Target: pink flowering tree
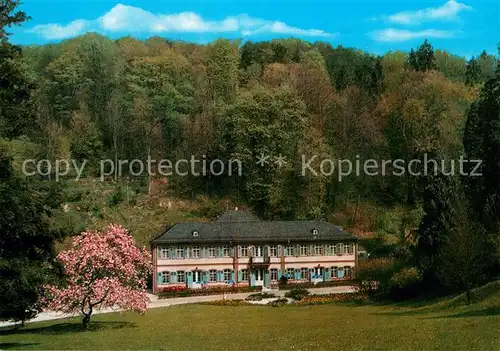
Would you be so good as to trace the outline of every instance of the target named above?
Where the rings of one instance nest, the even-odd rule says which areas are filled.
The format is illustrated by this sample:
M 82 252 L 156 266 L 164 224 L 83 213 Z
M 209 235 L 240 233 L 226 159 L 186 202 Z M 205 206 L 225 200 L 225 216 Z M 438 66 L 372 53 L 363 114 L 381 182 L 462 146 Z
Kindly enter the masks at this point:
M 88 328 L 91 316 L 95 308 L 115 307 L 142 313 L 146 311 L 149 299 L 146 290 L 146 281 L 152 270 L 151 255 L 145 248 L 139 250 L 135 245 L 133 239 L 122 226 L 110 225 L 105 232 L 87 231 L 73 239 L 72 248 L 59 254 L 57 258 L 62 265 L 65 275 L 65 280 L 61 286 L 47 286 L 44 300 L 47 310 L 69 313 L 80 313 L 83 317 L 83 325 Z

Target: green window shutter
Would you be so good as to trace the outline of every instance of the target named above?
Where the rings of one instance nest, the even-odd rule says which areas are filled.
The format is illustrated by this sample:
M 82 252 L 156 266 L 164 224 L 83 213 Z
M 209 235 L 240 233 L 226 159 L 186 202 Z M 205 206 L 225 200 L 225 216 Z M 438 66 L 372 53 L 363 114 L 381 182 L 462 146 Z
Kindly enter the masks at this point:
M 158 284 L 162 284 L 163 283 L 162 276 L 162 272 L 158 272 L 157 277 L 157 282 Z
M 284 246 L 286 247 L 282 247 L 284 252 L 284 256 L 288 256 L 288 247 Z
M 240 270 L 238 270 L 238 280 L 236 281 L 241 282 L 242 280 L 242 271 Z
M 177 283 L 177 276 L 176 272 L 172 272 L 171 271 L 170 276 L 171 283 Z
M 168 248 L 169 253 L 169 257 L 172 258 L 176 258 L 175 253 L 175 248 L 171 247 Z
M 300 245 L 297 245 L 296 248 L 295 257 L 299 257 L 300 255 Z
M 279 268 L 278 271 L 278 277 L 277 275 L 279 281 L 280 277 L 281 279 L 282 273 L 280 269 Z
M 186 246 L 185 251 L 185 258 L 189 258 L 189 250 Z
M 235 273 L 233 269 L 231 272 L 231 279 L 234 283 L 236 280 Z
M 329 256 L 331 255 L 330 250 L 330 246 L 331 245 L 327 244 L 323 247 L 325 247 L 324 252 L 325 256 Z
M 217 281 L 223 281 L 223 272 L 221 271 L 217 271 Z
M 234 246 L 231 246 L 230 249 L 230 257 L 234 257 L 234 251 L 235 253 L 234 249 Z
M 308 250 L 308 255 L 310 256 L 314 254 L 314 245 L 310 244 L 312 245 L 309 245 L 308 249 L 309 251 Z
M 300 269 L 295 269 L 295 278 L 296 280 L 301 279 L 301 276 Z
M 218 253 L 218 257 L 222 257 L 223 256 L 223 252 L 222 247 L 218 247 L 218 250 L 216 250 Z

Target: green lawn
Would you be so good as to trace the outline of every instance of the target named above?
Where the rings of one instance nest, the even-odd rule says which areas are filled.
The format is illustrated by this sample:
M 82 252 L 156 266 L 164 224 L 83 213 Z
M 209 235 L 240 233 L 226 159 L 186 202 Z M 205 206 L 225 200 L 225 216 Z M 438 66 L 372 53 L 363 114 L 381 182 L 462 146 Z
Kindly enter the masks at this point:
M 500 312 L 499 283 L 489 286 L 488 294 L 470 306 L 464 306 L 456 299 L 448 299 L 437 303 L 417 307 L 398 305 L 385 306 L 365 305 L 330 305 L 294 307 L 240 306 L 236 307 L 224 306 L 189 305 L 150 310 L 145 316 L 130 313 L 99 315 L 93 316 L 93 331 L 83 331 L 78 319 L 72 319 L 30 324 L 23 330 L 0 330 L 0 349 L 16 348 L 27 349 L 148 349 L 181 350 L 377 350 L 500 350 Z

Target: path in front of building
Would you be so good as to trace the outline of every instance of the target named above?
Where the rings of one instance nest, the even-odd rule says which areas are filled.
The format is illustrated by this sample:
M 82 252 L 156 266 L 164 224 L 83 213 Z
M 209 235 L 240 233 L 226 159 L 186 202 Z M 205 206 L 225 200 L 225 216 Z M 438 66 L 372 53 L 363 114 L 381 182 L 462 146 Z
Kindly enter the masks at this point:
M 232 294 L 202 296 L 184 297 L 164 299 L 158 299 L 156 295 L 150 294 L 150 302 L 147 309 L 167 307 L 177 305 L 213 301 L 225 299 L 244 299 L 254 293 L 230 293 Z M 340 287 L 331 287 L 315 288 L 307 289 L 313 294 L 349 293 L 356 291 L 354 287 L 348 286 L 342 286 Z M 78 316 L 80 314 L 65 314 L 53 312 L 42 312 L 35 318 L 25 323 L 28 323 L 46 321 Z M 99 314 L 116 312 L 120 312 L 120 309 L 108 309 L 97 310 L 92 314 Z M 288 290 L 268 290 L 269 293 L 273 293 L 278 297 L 283 297 Z M 0 322 L 0 327 L 13 326 L 14 322 Z

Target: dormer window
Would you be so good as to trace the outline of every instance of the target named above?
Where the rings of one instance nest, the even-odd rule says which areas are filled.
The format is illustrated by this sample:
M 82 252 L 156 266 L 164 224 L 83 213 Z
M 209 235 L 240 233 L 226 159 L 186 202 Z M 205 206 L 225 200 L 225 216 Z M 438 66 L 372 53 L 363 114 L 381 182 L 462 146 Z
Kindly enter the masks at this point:
M 198 237 L 199 234 L 198 231 L 193 231 L 192 234 L 193 237 Z
M 317 229 L 313 229 L 312 232 L 313 235 L 317 235 L 318 234 L 318 230 Z

